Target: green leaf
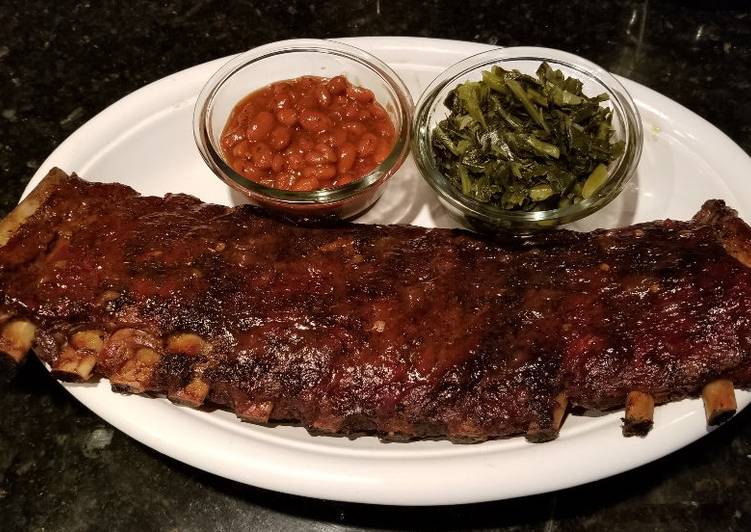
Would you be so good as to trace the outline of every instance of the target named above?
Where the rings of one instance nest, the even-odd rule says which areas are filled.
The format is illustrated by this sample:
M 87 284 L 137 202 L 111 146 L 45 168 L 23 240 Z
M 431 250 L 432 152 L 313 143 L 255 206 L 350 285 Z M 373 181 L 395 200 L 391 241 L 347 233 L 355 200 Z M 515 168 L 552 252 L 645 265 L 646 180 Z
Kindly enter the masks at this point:
M 537 202 L 546 200 L 552 196 L 554 192 L 552 187 L 548 184 L 539 184 L 534 186 L 529 189 L 529 196 L 532 200 Z
M 608 171 L 606 166 L 602 164 L 598 164 L 583 184 L 581 193 L 583 198 L 589 198 L 601 188 L 606 182 L 608 178 Z
M 506 80 L 506 84 L 514 95 L 520 102 L 530 117 L 548 132 L 549 132 L 549 126 L 547 126 L 542 114 L 529 99 L 524 89 L 519 85 L 517 81 L 509 77 Z
M 465 109 L 471 117 L 482 124 L 483 128 L 487 128 L 486 121 L 480 106 L 480 102 L 476 86 L 478 84 L 471 82 L 465 82 L 464 84 L 460 85 L 456 88 L 456 94 L 458 98 L 462 103 Z

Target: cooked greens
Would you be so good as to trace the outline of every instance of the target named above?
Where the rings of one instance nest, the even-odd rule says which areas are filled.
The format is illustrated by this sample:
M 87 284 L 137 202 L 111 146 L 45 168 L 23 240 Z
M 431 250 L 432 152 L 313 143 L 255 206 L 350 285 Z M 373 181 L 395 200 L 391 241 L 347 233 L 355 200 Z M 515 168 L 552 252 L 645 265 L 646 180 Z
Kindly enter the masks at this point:
M 547 210 L 575 203 L 591 196 L 608 180 L 607 165 L 621 154 L 624 148 L 623 141 L 614 141 L 611 109 L 601 104 L 608 99 L 606 94 L 590 97 L 583 93 L 580 81 L 542 63 L 534 76 L 496 66 L 482 73 L 482 80 L 464 82 L 451 91 L 445 101 L 451 113 L 433 129 L 432 144 L 436 161 L 440 169 L 458 190 L 475 200 L 511 210 Z

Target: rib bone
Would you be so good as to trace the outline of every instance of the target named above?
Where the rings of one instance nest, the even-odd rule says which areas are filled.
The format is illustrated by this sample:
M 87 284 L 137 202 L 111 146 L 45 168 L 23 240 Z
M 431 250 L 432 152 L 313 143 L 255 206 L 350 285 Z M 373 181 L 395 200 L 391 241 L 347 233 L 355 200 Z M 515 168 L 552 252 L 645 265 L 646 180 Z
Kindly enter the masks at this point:
M 567 410 L 568 404 L 568 399 L 565 393 L 561 391 L 554 399 L 554 404 L 551 416 L 551 421 L 550 425 L 546 427 L 537 422 L 531 423 L 526 435 L 527 440 L 534 443 L 539 443 L 552 440 L 557 438 L 559 432 Z
M 655 403 L 652 395 L 637 391 L 632 391 L 627 395 L 626 403 L 625 416 L 623 420 L 623 435 L 628 437 L 633 436 L 645 436 L 651 429 L 653 425 L 653 416 Z
M 84 331 L 79 331 L 73 334 L 69 343 L 76 349 L 86 349 L 94 353 L 98 353 L 103 347 L 103 340 L 106 334 L 102 331 L 96 330 L 82 330 Z
M 161 359 L 161 354 L 157 351 L 159 343 L 150 335 L 142 331 L 133 329 L 120 329 L 109 337 L 101 352 L 104 366 L 115 369 L 109 377 L 113 389 L 133 393 L 142 393 L 150 388 L 151 378 Z
M 0 354 L 4 354 L 8 356 L 16 363 L 20 363 L 25 357 L 32 345 L 36 331 L 36 326 L 29 321 L 25 320 L 12 320 L 3 326 L 0 336 Z
M 85 381 L 90 378 L 97 361 L 96 355 L 85 349 L 77 350 L 70 346 L 66 346 L 61 351 L 60 355 L 51 365 L 52 372 L 55 376 L 66 380 L 81 381 Z
M 711 426 L 718 425 L 730 419 L 735 413 L 737 409 L 737 405 L 733 385 L 731 381 L 724 379 L 718 379 L 704 386 L 702 394 L 707 422 Z
M 175 403 L 184 404 L 188 406 L 195 407 L 201 406 L 204 402 L 209 392 L 209 386 L 205 381 L 198 377 L 194 377 L 187 386 L 172 393 L 168 394 L 168 398 Z

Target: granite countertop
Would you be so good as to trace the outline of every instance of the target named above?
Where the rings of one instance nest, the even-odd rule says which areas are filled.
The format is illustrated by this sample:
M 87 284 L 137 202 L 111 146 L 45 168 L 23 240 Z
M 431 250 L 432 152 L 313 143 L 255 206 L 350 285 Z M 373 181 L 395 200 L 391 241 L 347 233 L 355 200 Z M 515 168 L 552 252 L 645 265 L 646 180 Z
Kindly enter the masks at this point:
M 572 51 L 673 98 L 715 124 L 751 154 L 751 12 L 744 1 L 569 1 L 559 6 L 547 1 L 430 1 L 407 3 L 385 0 L 228 2 L 202 1 L 59 2 L 7 0 L 0 9 L 0 216 L 11 210 L 34 171 L 60 142 L 103 108 L 145 84 L 190 66 L 274 40 L 304 36 L 411 35 L 469 40 L 500 45 L 540 45 Z M 259 528 L 273 530 L 450 529 L 517 530 L 751 530 L 751 499 L 747 496 L 751 471 L 751 412 L 742 412 L 729 424 L 668 457 L 616 477 L 556 493 L 492 503 L 427 509 L 382 507 L 322 501 L 275 493 L 221 479 L 163 456 L 124 435 L 75 402 L 32 357 L 15 375 L 0 373 L 0 527 L 6 530 L 235 530 Z

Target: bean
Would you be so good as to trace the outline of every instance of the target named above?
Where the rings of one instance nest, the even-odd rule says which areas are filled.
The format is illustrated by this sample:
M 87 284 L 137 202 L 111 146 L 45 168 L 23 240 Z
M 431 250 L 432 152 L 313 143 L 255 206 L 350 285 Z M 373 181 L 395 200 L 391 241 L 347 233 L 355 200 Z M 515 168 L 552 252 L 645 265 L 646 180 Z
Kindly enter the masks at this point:
M 230 149 L 240 142 L 245 138 L 240 131 L 236 130 L 232 130 L 224 134 L 222 138 L 222 144 L 226 149 Z
M 374 98 L 373 92 L 366 88 L 362 87 L 358 87 L 353 85 L 349 85 L 346 90 L 347 95 L 351 98 L 359 102 L 366 103 L 370 103 Z
M 250 120 L 246 133 L 246 138 L 250 141 L 258 141 L 264 139 L 271 131 L 275 124 L 274 116 L 269 111 L 262 111 Z
M 371 115 L 375 120 L 384 120 L 388 118 L 387 112 L 377 103 L 372 103 L 369 108 Z
M 342 107 L 346 106 L 349 102 L 348 98 L 344 95 L 334 96 L 334 105 L 341 107 Z
M 251 118 L 253 116 L 257 113 L 252 103 L 248 103 L 238 114 L 236 118 L 236 121 L 239 127 L 241 125 L 246 125 Z
M 346 131 L 358 137 L 365 133 L 368 129 L 361 122 L 353 121 L 348 121 L 343 123 L 341 127 Z
M 281 154 L 277 153 L 273 156 L 271 168 L 273 172 L 277 174 L 281 171 L 284 166 L 285 161 Z
M 379 164 L 385 160 L 391 152 L 392 148 L 392 144 L 384 139 L 380 139 L 373 155 L 373 159 Z
M 352 169 L 354 165 L 356 156 L 356 147 L 350 143 L 346 143 L 340 147 L 339 151 L 338 174 L 344 174 Z
M 347 138 L 347 134 L 344 130 L 340 129 L 337 129 L 333 131 L 335 143 L 334 146 L 339 146 L 346 142 Z
M 242 173 L 248 178 L 254 181 L 258 181 L 267 177 L 267 172 L 264 170 L 259 168 L 252 164 L 246 164 L 242 169 Z
M 275 177 L 275 187 L 278 188 L 287 190 L 291 189 L 292 185 L 295 183 L 296 179 L 294 175 L 290 173 L 283 173 Z
M 328 162 L 326 157 L 322 154 L 314 151 L 311 151 L 306 153 L 304 157 L 304 161 L 308 164 L 316 166 L 324 165 Z
M 269 142 L 272 148 L 277 151 L 280 151 L 284 149 L 290 144 L 292 132 L 290 128 L 283 125 L 279 125 L 272 130 L 270 135 Z
M 311 139 L 307 137 L 302 137 L 298 139 L 298 149 L 301 155 L 304 155 L 305 152 L 312 150 L 315 144 Z
M 298 117 L 297 113 L 294 109 L 290 108 L 284 108 L 277 111 L 276 116 L 277 120 L 282 124 L 288 126 L 293 126 L 297 121 Z
M 254 166 L 260 169 L 266 169 L 271 168 L 274 155 L 269 146 L 264 143 L 256 143 L 251 148 L 251 156 Z
M 335 140 L 333 132 L 327 132 L 325 133 L 320 135 L 318 138 L 319 141 L 326 144 L 330 146 L 334 146 L 335 144 Z
M 314 89 L 314 93 L 318 102 L 321 107 L 328 107 L 331 102 L 331 95 L 329 91 L 325 86 L 321 85 Z
M 344 76 L 336 76 L 330 79 L 327 85 L 329 91 L 333 94 L 337 95 L 342 94 L 347 90 L 348 82 Z
M 372 117 L 370 112 L 369 109 L 364 109 L 358 114 L 358 119 L 363 122 L 368 121 L 370 121 Z
M 238 143 L 232 148 L 231 152 L 235 157 L 248 158 L 250 157 L 249 151 L 250 149 L 250 144 L 246 140 L 242 140 L 242 141 Z
M 287 158 L 287 167 L 291 170 L 299 170 L 303 167 L 304 163 L 303 156 L 297 153 L 291 153 Z
M 301 126 L 307 131 L 318 132 L 325 131 L 333 126 L 333 124 L 330 118 L 321 112 L 310 109 L 304 109 L 300 112 L 300 116 L 299 118 Z
M 315 167 L 313 166 L 305 166 L 301 171 L 301 176 L 304 178 L 314 178 L 315 176 Z
M 357 145 L 357 150 L 358 154 L 362 157 L 366 157 L 372 155 L 375 151 L 377 147 L 378 139 L 376 136 L 371 133 L 365 133 L 361 138 Z
M 341 186 L 347 184 L 351 182 L 355 179 L 353 175 L 351 174 L 343 174 L 345 175 L 341 175 L 336 179 L 335 184 L 337 186 Z
M 306 94 L 300 97 L 296 103 L 296 106 L 300 112 L 306 109 L 315 109 L 317 106 L 317 101 L 315 97 L 309 94 Z
M 330 131 L 319 137 L 320 141 L 332 147 L 336 147 L 347 141 L 347 133 L 341 129 L 337 128 Z
M 373 129 L 380 136 L 386 138 L 392 138 L 394 135 L 394 126 L 387 120 L 382 120 L 377 123 Z
M 273 106 L 279 109 L 287 108 L 291 106 L 292 102 L 291 93 L 280 93 L 273 96 L 272 99 Z
M 318 180 L 314 177 L 305 177 L 298 180 L 290 187 L 291 190 L 298 191 L 311 191 L 317 189 L 319 186 Z
M 324 143 L 318 143 L 314 148 L 317 152 L 323 154 L 327 161 L 332 162 L 336 162 L 338 159 L 338 157 L 332 147 L 331 147 Z
M 353 119 L 358 117 L 361 109 L 359 105 L 355 102 L 351 102 L 346 105 L 344 112 L 344 116 L 349 119 Z
M 229 161 L 232 168 L 239 172 L 242 172 L 242 169 L 246 161 L 241 157 L 237 157 L 239 158 L 231 158 Z
M 337 167 L 333 165 L 327 165 L 323 166 L 319 166 L 315 167 L 313 175 L 319 180 L 329 180 L 333 178 L 337 175 Z
M 279 81 L 281 82 L 276 82 L 271 85 L 271 87 L 273 94 L 286 93 L 290 93 L 293 87 L 291 84 L 285 81 Z

